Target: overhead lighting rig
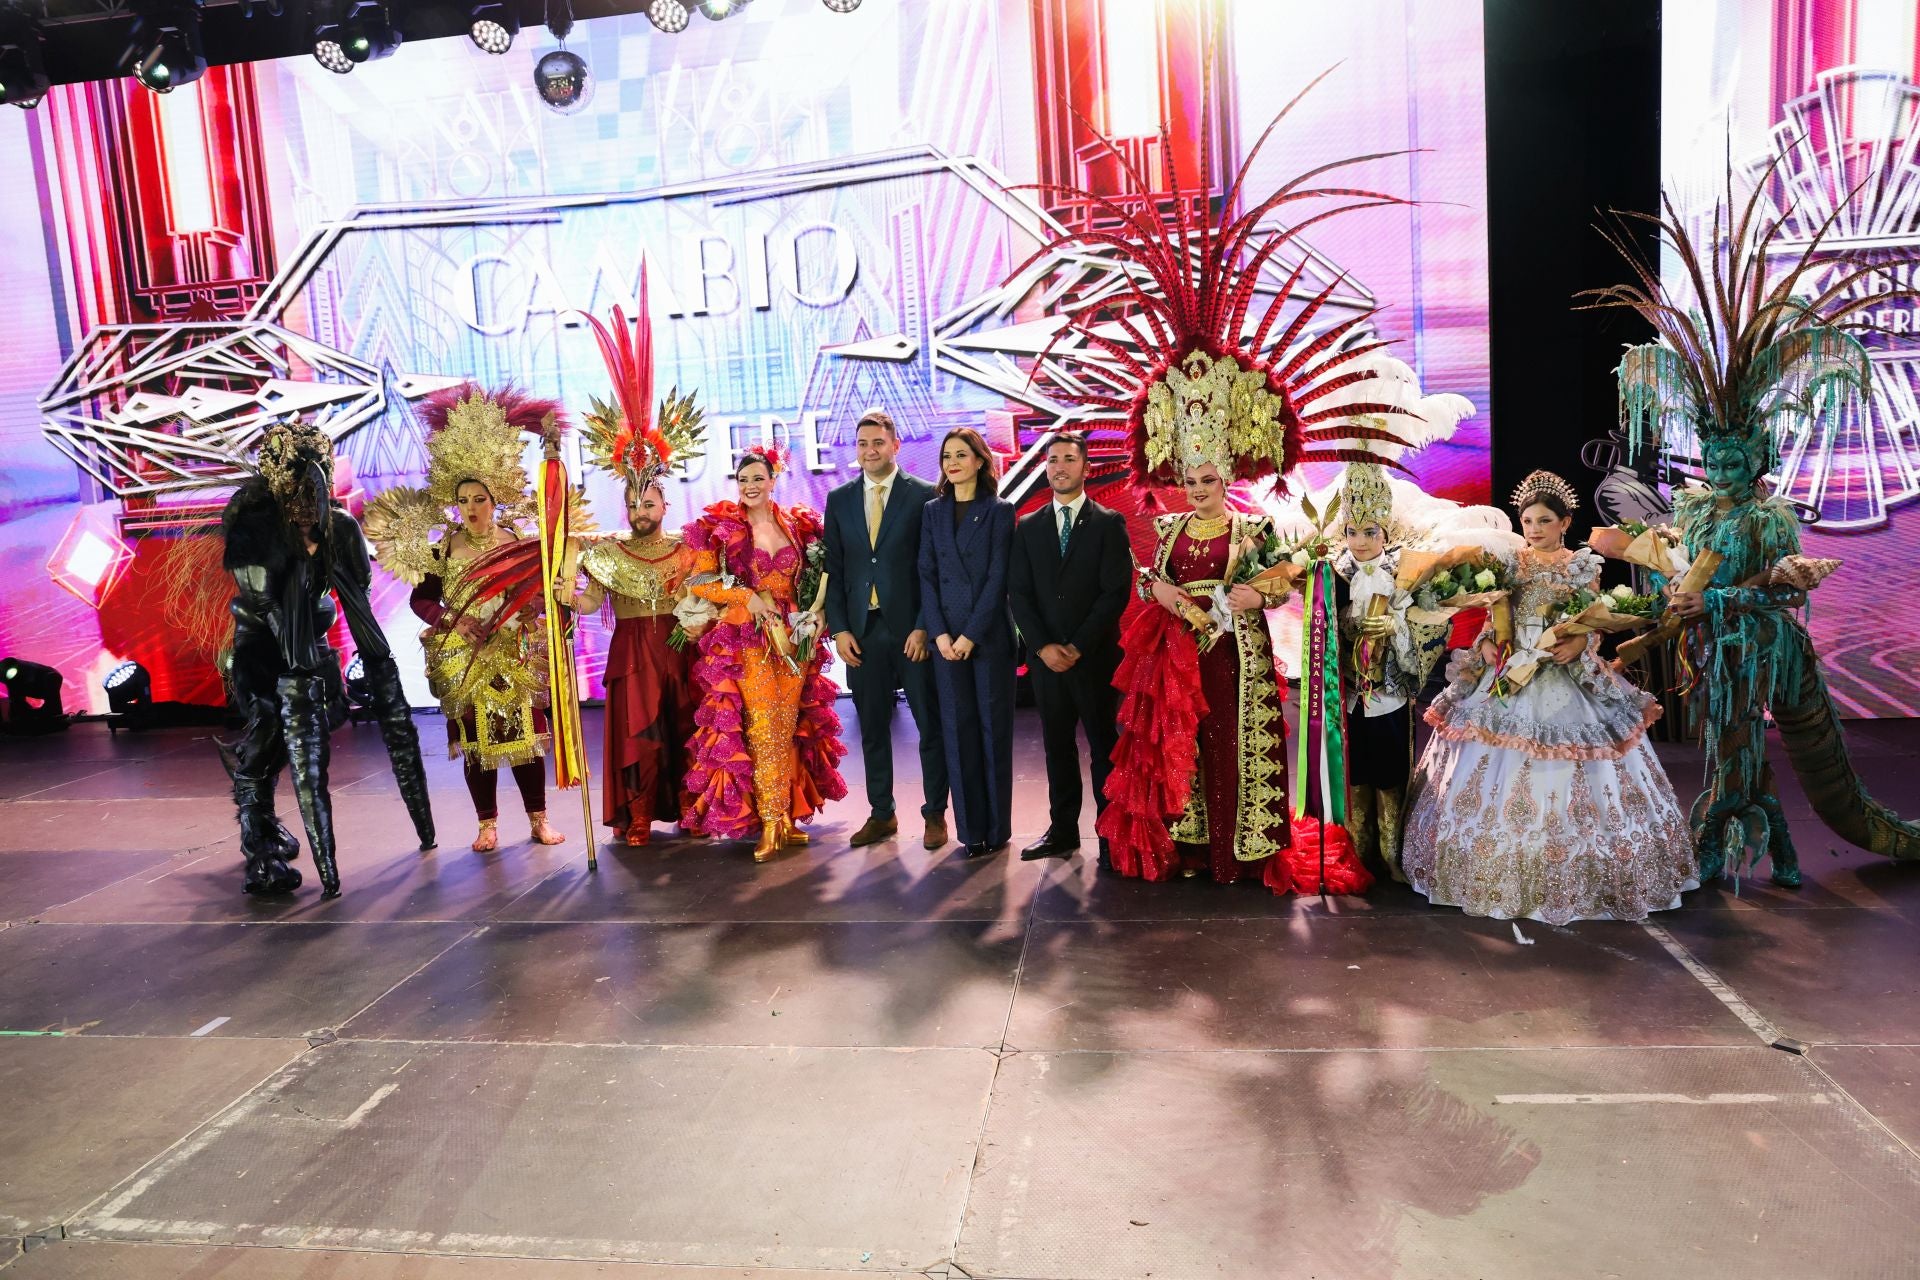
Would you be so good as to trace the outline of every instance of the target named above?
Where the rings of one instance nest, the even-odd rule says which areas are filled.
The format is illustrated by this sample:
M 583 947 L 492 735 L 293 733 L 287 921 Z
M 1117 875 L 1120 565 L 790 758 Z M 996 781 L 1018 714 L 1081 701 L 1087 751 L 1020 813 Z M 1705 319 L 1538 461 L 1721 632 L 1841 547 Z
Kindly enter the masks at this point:
M 50 86 L 43 59 L 43 36 L 39 23 L 21 8 L 0 8 L 0 104 L 17 105 L 26 110 L 38 105 Z
M 676 34 L 685 30 L 691 18 L 686 5 L 679 0 L 650 0 L 646 12 L 649 22 L 665 34 Z
M 163 94 L 202 78 L 208 66 L 201 37 L 199 0 L 149 0 L 135 12 L 132 40 L 122 58 L 136 80 L 150 90 Z
M 488 54 L 503 55 L 509 51 L 520 29 L 520 20 L 508 5 L 500 0 L 487 0 L 472 7 L 469 38 L 475 46 Z
M 379 0 L 346 0 L 338 21 L 317 24 L 312 55 L 322 66 L 337 74 L 348 74 L 358 65 L 390 56 L 403 43 L 403 34 L 394 20 L 389 6 Z

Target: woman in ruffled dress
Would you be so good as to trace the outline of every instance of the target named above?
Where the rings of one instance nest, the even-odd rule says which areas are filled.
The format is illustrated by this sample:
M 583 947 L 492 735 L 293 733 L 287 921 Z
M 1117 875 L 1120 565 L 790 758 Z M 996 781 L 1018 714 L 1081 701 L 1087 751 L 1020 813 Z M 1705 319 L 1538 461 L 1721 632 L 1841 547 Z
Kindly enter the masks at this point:
M 1452 660 L 1448 687 L 1425 713 L 1434 732 L 1410 785 L 1402 864 L 1411 883 L 1434 904 L 1456 906 L 1473 915 L 1563 923 L 1584 919 L 1635 919 L 1678 906 L 1681 893 L 1698 886 L 1685 817 L 1644 734 L 1661 712 L 1656 699 L 1631 685 L 1595 656 L 1598 635 L 1573 637 L 1536 652 L 1558 604 L 1596 583 L 1602 562 L 1591 550 L 1569 550 L 1564 542 L 1577 501 L 1563 479 L 1540 470 L 1525 478 L 1513 496 L 1526 543 L 1512 563 L 1513 654 L 1539 663 L 1530 681 L 1500 693 L 1502 651 L 1488 632 Z
M 740 501 L 715 503 L 682 533 L 694 555 L 689 590 L 718 609 L 718 621 L 701 635 L 695 674 L 701 697 L 690 754 L 688 828 L 723 840 L 756 837 L 755 861 L 772 859 L 784 848 L 808 843 L 800 828 L 829 800 L 845 798 L 846 788 L 837 766 L 845 750 L 833 705 L 838 690 L 823 674 L 827 646 L 795 644 L 815 601 L 798 599 L 804 589 L 812 596 L 809 550 L 822 538 L 821 518 L 808 507 L 781 508 L 771 497 L 784 458 L 778 449 L 757 447 L 745 452 L 735 472 Z

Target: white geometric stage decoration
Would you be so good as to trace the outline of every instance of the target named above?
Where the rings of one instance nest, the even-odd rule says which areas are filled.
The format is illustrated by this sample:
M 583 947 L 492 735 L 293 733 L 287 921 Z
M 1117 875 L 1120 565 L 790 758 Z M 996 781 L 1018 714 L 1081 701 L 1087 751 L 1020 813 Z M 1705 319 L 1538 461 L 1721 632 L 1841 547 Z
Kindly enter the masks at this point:
M 1813 91 L 1786 105 L 1784 117 L 1772 130 L 1773 153 L 1751 164 L 1751 180 L 1777 157 L 1774 181 L 1761 193 L 1761 214 L 1781 220 L 1784 233 L 1771 256 L 1783 265 L 1796 259 L 1824 225 L 1818 266 L 1807 276 L 1807 289 L 1823 289 L 1852 268 L 1878 260 L 1896 265 L 1878 279 L 1881 292 L 1890 278 L 1904 289 L 1920 284 L 1920 87 L 1896 73 L 1845 68 L 1822 73 Z M 1920 498 L 1920 306 L 1906 300 L 1864 312 L 1880 332 L 1862 335 L 1872 359 L 1873 393 L 1821 425 L 1782 440 L 1781 488 L 1784 495 L 1817 511 L 1821 529 L 1858 530 L 1884 525 L 1889 509 Z M 1874 285 L 1863 281 L 1852 288 L 1864 296 Z
M 271 322 L 230 322 L 104 326 L 90 333 L 39 401 L 46 435 L 57 448 L 119 498 L 142 497 L 236 483 L 249 474 L 246 462 L 269 427 L 292 417 L 303 418 L 337 441 L 385 409 L 389 395 L 412 400 L 460 379 L 406 375 L 390 380 L 379 369 Z
M 696 198 L 717 209 L 899 179 L 946 178 L 962 183 L 1009 223 L 1015 258 L 1063 233 L 1062 225 L 990 164 L 923 145 L 827 163 L 817 162 L 638 191 L 483 199 L 411 209 L 362 208 L 313 229 L 255 302 L 247 319 L 224 323 L 106 326 L 91 333 L 40 400 L 46 433 L 57 447 L 119 497 L 129 497 L 232 484 L 246 473 L 244 462 L 270 425 L 297 412 L 337 441 L 383 414 L 391 398 L 414 399 L 462 378 L 383 374 L 379 367 L 276 323 L 298 307 L 304 289 L 346 239 L 423 228 L 546 224 L 567 210 Z M 1030 371 L 1065 323 L 1051 312 L 1068 302 L 1077 307 L 1117 293 L 1136 267 L 1075 247 L 1049 252 L 1012 279 L 983 290 L 942 315 L 923 319 L 914 331 L 874 335 L 856 313 L 854 341 L 820 346 L 815 370 L 839 361 L 904 365 L 919 361 L 1051 419 L 1055 428 L 1090 420 L 1088 411 L 1053 402 L 1033 388 Z M 1299 239 L 1263 266 L 1261 293 L 1271 297 L 1305 259 L 1293 296 L 1302 301 L 1341 281 L 1302 344 L 1355 311 L 1370 309 L 1374 298 L 1336 265 Z M 1011 469 L 1006 483 L 1016 498 L 1040 479 L 1047 433 L 1042 433 Z M 1099 379 L 1101 361 L 1074 334 L 1046 359 L 1071 353 L 1081 378 Z M 1345 340 L 1362 343 L 1376 335 L 1364 324 Z M 1133 337 L 1115 325 L 1111 339 L 1129 345 Z M 1249 328 L 1264 307 L 1250 307 Z

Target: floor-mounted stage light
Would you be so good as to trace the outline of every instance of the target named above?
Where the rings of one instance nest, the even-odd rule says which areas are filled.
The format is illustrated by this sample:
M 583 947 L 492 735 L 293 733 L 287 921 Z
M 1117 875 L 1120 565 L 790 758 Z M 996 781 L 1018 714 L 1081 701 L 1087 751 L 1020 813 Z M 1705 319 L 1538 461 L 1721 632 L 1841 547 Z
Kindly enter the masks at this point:
M 123 65 L 130 62 L 132 74 L 138 82 L 154 92 L 167 93 L 182 85 L 197 81 L 205 72 L 208 65 L 201 38 L 199 0 L 156 0 L 135 13 L 132 42 L 123 58 Z
M 9 657 L 0 660 L 0 688 L 4 688 L 6 696 L 0 707 L 0 732 L 12 734 L 33 734 L 60 731 L 69 726 L 61 704 L 62 676 L 56 669 L 43 665 Z
M 843 14 L 850 13 L 859 8 L 862 0 L 821 0 L 827 9 L 833 12 Z
M 40 27 L 17 11 L 0 11 L 0 104 L 13 104 L 29 110 L 38 104 L 50 86 L 43 59 L 43 37 Z
M 102 682 L 112 714 L 124 716 L 133 714 L 152 705 L 151 674 L 137 661 L 127 661 L 114 668 Z
M 495 0 L 475 5 L 472 10 L 469 33 L 472 43 L 484 52 L 495 55 L 503 55 L 509 51 L 520 28 L 520 21 L 507 4 Z
M 721 21 L 739 12 L 747 7 L 748 0 L 698 0 L 697 7 L 704 17 L 715 22 Z
M 348 663 L 343 673 L 343 686 L 346 699 L 349 719 L 356 723 L 363 719 L 374 718 L 377 714 L 373 687 L 367 675 L 362 655 L 356 654 Z
M 379 0 L 350 0 L 343 8 L 339 21 L 317 25 L 313 53 L 316 60 L 330 71 L 340 74 L 350 73 L 355 66 L 390 56 L 403 43 L 403 36 L 387 5 Z
M 648 19 L 657 29 L 668 34 L 676 34 L 685 30 L 690 20 L 690 15 L 686 6 L 681 0 L 651 0 L 646 11 Z

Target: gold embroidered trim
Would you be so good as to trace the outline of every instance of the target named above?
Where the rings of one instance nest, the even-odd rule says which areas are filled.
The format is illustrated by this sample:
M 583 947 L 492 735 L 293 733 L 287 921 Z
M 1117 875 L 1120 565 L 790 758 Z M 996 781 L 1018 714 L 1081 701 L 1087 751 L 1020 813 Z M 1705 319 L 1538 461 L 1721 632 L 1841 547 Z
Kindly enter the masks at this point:
M 1239 660 L 1238 703 L 1240 738 L 1237 756 L 1238 808 L 1234 838 L 1236 860 L 1257 861 L 1281 852 L 1282 845 L 1272 833 L 1285 833 L 1290 802 L 1283 754 L 1284 716 L 1265 613 L 1254 611 L 1234 615 L 1234 634 Z M 1197 763 L 1186 809 L 1170 830 L 1175 840 L 1203 845 L 1209 841 L 1210 821 L 1205 802 L 1205 762 Z M 1158 523 L 1155 568 L 1165 576 L 1174 542 L 1183 528 L 1191 532 L 1196 518 L 1184 514 Z M 1237 540 L 1255 532 L 1264 518 L 1235 515 L 1222 521 L 1219 533 L 1229 533 Z M 1219 579 L 1182 586 L 1208 594 Z

